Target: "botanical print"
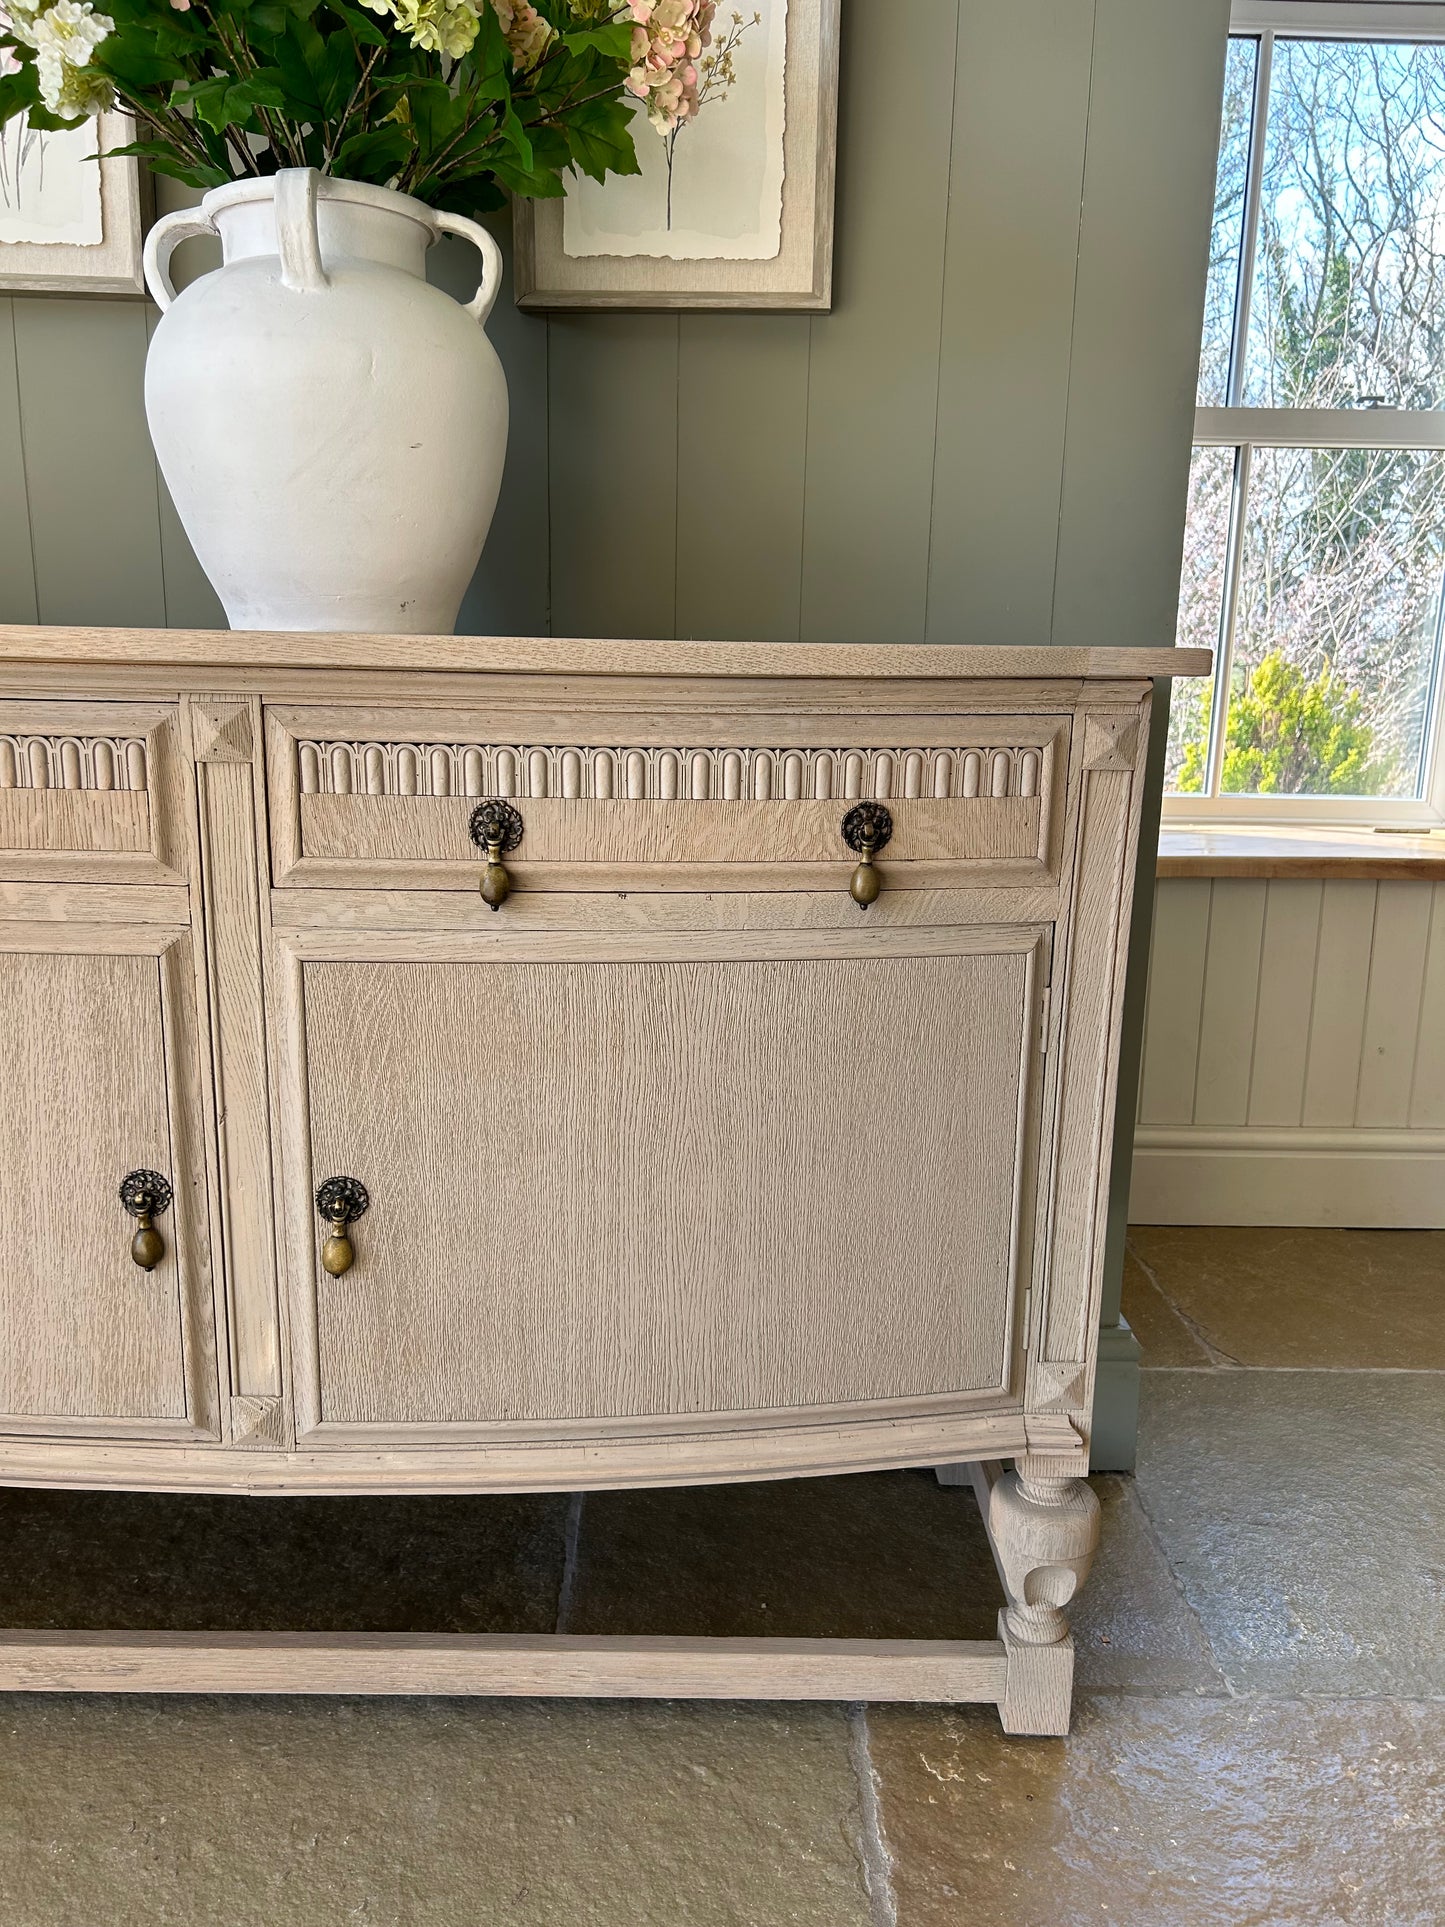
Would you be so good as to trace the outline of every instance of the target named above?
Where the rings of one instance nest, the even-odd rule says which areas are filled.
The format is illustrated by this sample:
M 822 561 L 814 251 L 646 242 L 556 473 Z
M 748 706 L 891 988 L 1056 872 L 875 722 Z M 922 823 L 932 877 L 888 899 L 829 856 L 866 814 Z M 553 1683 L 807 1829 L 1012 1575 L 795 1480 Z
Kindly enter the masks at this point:
M 103 241 L 100 167 L 97 160 L 97 122 L 92 118 L 75 130 L 50 132 L 31 130 L 23 114 L 0 127 L 0 242 L 66 246 L 99 246 Z
M 695 60 L 692 97 L 681 118 L 659 116 L 650 98 L 645 109 L 660 137 L 650 138 L 639 113 L 633 124 L 641 174 L 570 183 L 563 211 L 563 247 L 567 257 L 640 256 L 676 260 L 772 260 L 781 246 L 787 0 L 760 0 L 745 13 L 717 9 L 708 43 Z

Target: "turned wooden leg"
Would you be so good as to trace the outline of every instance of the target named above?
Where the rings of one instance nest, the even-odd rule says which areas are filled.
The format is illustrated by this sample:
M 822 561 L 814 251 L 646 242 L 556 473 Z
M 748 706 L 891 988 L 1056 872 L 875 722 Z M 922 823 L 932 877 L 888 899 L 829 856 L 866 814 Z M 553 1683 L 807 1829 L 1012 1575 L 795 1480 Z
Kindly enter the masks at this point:
M 986 1519 L 1008 1601 L 1000 1616 L 1000 1633 L 1008 1652 L 1007 1686 L 1000 1710 L 1005 1732 L 1060 1735 L 1068 1731 L 1073 1669 L 1073 1646 L 1064 1609 L 1088 1575 L 1098 1539 L 1100 1509 L 1096 1495 L 1082 1478 L 1050 1478 L 1003 1471 L 992 1481 Z

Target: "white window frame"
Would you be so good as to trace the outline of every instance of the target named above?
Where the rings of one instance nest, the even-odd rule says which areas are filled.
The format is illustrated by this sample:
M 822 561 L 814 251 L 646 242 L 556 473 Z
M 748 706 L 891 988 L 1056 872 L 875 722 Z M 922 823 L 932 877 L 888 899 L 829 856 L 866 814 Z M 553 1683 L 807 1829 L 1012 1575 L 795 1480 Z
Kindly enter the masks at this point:
M 1241 404 L 1259 214 L 1273 46 L 1276 38 L 1445 41 L 1445 5 L 1435 0 L 1232 0 L 1230 35 L 1258 40 L 1239 275 L 1236 289 L 1226 406 L 1196 408 L 1194 446 L 1237 450 L 1227 547 L 1204 795 L 1165 794 L 1164 809 L 1169 819 L 1211 824 L 1284 823 L 1427 829 L 1445 822 L 1445 589 L 1440 598 L 1431 685 L 1427 706 L 1424 796 L 1415 800 L 1218 794 L 1228 706 L 1218 695 L 1229 690 L 1240 577 L 1243 564 L 1243 525 L 1253 447 L 1367 447 L 1387 449 L 1445 449 L 1445 410 L 1248 408 Z

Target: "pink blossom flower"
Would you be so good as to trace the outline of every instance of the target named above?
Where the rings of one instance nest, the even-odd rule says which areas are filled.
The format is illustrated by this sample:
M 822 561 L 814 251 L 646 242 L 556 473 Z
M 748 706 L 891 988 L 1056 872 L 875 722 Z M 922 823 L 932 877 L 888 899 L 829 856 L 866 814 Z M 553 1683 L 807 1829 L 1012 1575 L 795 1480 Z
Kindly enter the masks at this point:
M 696 111 L 698 74 L 694 63 L 710 41 L 717 0 L 629 0 L 629 10 L 634 21 L 631 50 L 633 63 L 625 83 L 629 92 L 645 103 L 649 121 L 664 135 L 671 133 L 680 121 Z

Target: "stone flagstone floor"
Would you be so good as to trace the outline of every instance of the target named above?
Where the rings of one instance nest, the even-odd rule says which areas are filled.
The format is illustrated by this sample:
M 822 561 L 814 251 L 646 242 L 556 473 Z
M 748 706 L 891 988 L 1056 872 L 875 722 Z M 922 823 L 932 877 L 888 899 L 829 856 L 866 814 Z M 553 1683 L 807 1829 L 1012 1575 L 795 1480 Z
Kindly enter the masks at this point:
M 761 1927 L 1070 1927 L 1111 1920 L 1153 1927 L 1434 1927 L 1445 1915 L 1445 1234 L 1142 1229 L 1132 1235 L 1125 1306 L 1147 1352 L 1139 1478 L 1096 1480 L 1106 1515 L 1100 1562 L 1075 1615 L 1080 1691 L 1068 1741 L 1008 1740 L 988 1709 L 615 1703 L 16 1697 L 0 1702 L 0 1927 Z M 991 1636 L 998 1591 L 972 1497 L 920 1471 L 840 1480 L 576 1498 L 307 1501 L 0 1492 L 0 1621 L 11 1625 L 254 1626 Z

